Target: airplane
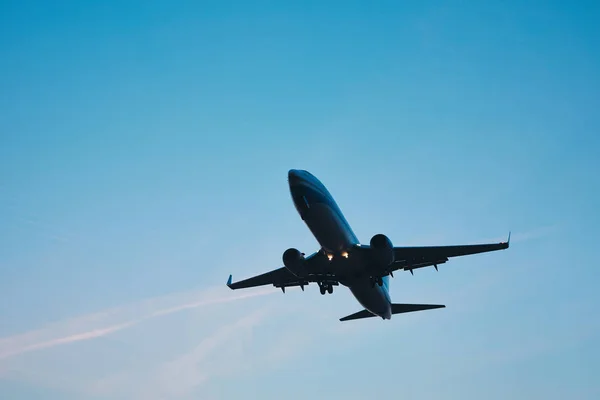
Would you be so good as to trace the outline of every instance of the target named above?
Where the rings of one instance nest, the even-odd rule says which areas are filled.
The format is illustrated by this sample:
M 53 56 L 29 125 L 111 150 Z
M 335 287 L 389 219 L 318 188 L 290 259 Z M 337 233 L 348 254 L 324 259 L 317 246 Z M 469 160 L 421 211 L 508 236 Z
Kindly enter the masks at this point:
M 373 317 L 380 317 L 384 320 L 390 320 L 393 314 L 441 308 L 446 305 L 424 304 L 404 304 L 392 303 L 389 291 L 389 279 L 398 270 L 408 271 L 412 274 L 415 269 L 432 266 L 438 271 L 438 265 L 448 262 L 449 258 L 507 249 L 510 241 L 510 231 L 506 242 L 479 244 L 442 246 L 395 247 L 387 236 L 381 233 L 373 235 L 368 246 L 360 243 L 334 199 L 324 185 L 312 174 L 306 170 L 290 169 L 287 174 L 291 197 L 298 213 L 322 248 L 308 256 L 293 247 L 288 249 L 282 254 L 283 267 L 243 280 L 233 283 L 231 274 L 226 284 L 231 290 L 267 285 L 272 285 L 279 288 L 285 293 L 285 288 L 299 286 L 303 290 L 310 283 L 317 283 L 322 295 L 333 293 L 333 286 L 345 285 L 364 309 L 339 320 L 344 321 Z

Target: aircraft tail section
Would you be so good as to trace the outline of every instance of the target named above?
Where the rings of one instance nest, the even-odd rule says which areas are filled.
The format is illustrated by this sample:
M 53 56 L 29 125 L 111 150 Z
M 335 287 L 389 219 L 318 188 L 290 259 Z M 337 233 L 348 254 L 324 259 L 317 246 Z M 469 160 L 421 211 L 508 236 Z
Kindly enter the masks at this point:
M 340 319 L 340 321 L 345 321 L 357 319 L 367 318 L 372 317 L 377 317 L 369 311 L 365 309 L 363 310 L 358 312 L 347 316 Z
M 445 305 L 440 305 L 418 304 L 405 304 L 400 303 L 396 304 L 391 304 L 392 310 L 392 314 L 398 314 L 402 313 L 418 311 L 434 309 L 441 308 L 445 308 Z
M 397 314 L 418 311 L 434 309 L 441 308 L 445 308 L 445 305 L 414 304 L 406 304 L 399 303 L 395 304 L 391 304 L 391 308 L 392 314 Z M 366 318 L 373 317 L 377 316 L 366 309 L 347 316 L 340 319 L 340 321 L 345 321 Z

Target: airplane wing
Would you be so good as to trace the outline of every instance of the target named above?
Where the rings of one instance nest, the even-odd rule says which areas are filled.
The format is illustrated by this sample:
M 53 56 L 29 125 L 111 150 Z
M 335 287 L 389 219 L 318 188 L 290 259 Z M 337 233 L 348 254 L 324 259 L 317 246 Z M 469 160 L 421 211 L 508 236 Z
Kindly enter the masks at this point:
M 259 286 L 270 285 L 281 288 L 284 292 L 286 287 L 300 286 L 304 291 L 304 286 L 312 282 L 325 282 L 334 285 L 338 285 L 338 281 L 334 275 L 328 271 L 328 264 L 320 253 L 315 253 L 306 258 L 306 267 L 309 273 L 305 276 L 299 277 L 293 274 L 285 267 L 281 267 L 277 269 L 252 277 L 233 283 L 231 274 L 226 285 L 232 290 Z
M 411 271 L 414 269 L 433 266 L 437 269 L 437 265 L 447 262 L 449 258 L 507 249 L 510 241 L 510 233 L 506 242 L 482 244 L 441 246 L 402 247 L 394 247 L 395 261 L 391 266 L 392 271 L 401 269 Z

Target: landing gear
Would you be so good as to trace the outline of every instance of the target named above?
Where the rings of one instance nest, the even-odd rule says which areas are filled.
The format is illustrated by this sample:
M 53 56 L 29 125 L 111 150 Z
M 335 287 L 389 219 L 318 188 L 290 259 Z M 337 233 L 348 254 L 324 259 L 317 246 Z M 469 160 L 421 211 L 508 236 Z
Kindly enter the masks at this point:
M 319 286 L 320 292 L 323 296 L 324 295 L 327 293 L 332 294 L 333 292 L 333 285 L 329 284 L 324 284 L 320 283 Z

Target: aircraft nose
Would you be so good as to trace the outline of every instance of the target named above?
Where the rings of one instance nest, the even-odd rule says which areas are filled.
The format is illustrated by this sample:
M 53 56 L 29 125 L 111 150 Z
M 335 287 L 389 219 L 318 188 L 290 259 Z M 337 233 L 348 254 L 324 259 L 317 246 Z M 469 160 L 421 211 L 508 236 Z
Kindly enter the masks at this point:
M 299 183 L 301 179 L 300 172 L 299 170 L 294 169 L 290 169 L 288 172 L 288 180 L 290 185 L 293 185 Z

